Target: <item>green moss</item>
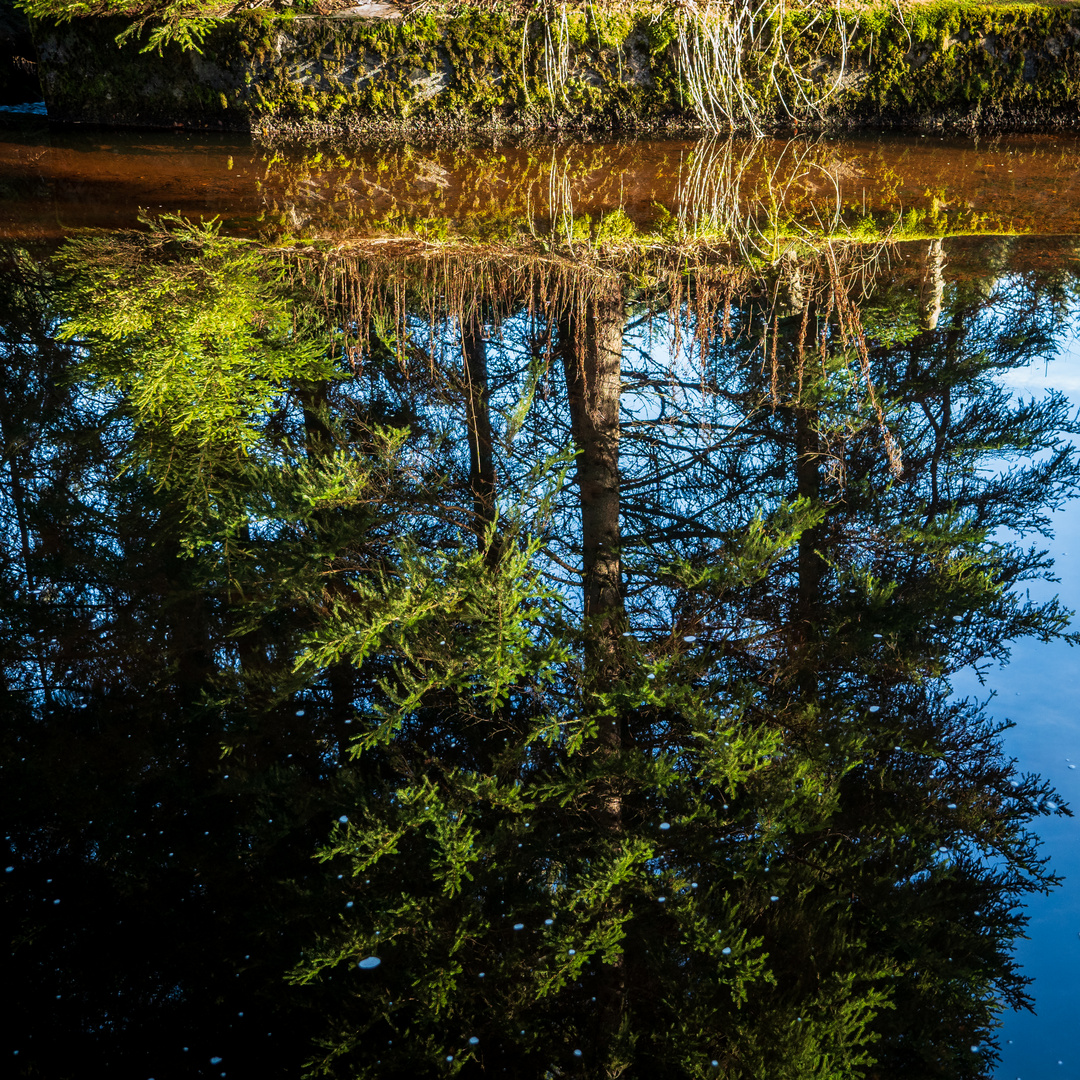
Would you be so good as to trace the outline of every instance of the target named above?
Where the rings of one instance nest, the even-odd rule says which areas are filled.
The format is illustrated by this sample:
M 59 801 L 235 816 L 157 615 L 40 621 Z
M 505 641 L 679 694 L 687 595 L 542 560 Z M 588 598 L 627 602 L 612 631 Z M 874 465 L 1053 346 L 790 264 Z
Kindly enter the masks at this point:
M 696 122 L 685 101 L 674 56 L 679 29 L 674 9 L 645 3 L 579 11 L 568 17 L 570 37 L 569 77 L 561 81 L 540 19 L 518 20 L 491 10 L 468 11 L 442 22 L 426 14 L 395 22 L 349 19 L 288 18 L 257 12 L 227 20 L 206 39 L 202 67 L 181 50 L 167 46 L 159 58 L 112 45 L 123 21 L 86 19 L 66 29 L 36 25 L 39 47 L 63 36 L 65 63 L 41 62 L 47 100 L 57 116 L 103 122 L 173 122 L 232 127 L 250 120 L 261 128 L 440 126 L 461 130 L 498 127 L 643 127 Z M 805 112 L 800 122 L 933 123 L 1080 122 L 1080 9 L 941 1 L 904 9 L 883 6 L 844 15 L 849 45 L 847 83 L 816 112 Z M 748 55 L 744 64 L 765 125 L 787 120 L 780 100 L 796 101 L 795 73 L 821 71 L 813 94 L 823 96 L 833 76 L 824 71 L 841 53 L 841 38 L 833 21 L 811 22 L 811 12 L 790 11 L 783 29 L 794 69 L 774 69 L 768 52 Z M 221 73 L 206 83 L 207 63 Z M 648 79 L 631 77 L 647 63 Z

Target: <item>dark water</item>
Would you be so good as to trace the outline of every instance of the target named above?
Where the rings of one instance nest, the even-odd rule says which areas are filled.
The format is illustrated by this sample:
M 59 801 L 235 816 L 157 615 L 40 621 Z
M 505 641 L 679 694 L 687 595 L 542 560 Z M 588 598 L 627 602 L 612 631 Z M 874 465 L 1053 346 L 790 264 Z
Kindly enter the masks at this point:
M 23 1076 L 299 1076 L 307 1062 L 339 1076 L 682 1076 L 1077 1077 L 1072 970 L 1080 936 L 1074 796 L 1079 766 L 1071 612 L 1080 602 L 1072 552 L 1080 551 L 1077 354 L 1080 143 L 1059 138 L 429 146 L 256 147 L 237 138 L 58 130 L 22 119 L 0 134 L 2 434 L 2 799 L 8 848 L 0 895 L 12 940 L 4 983 L 20 987 L 4 1051 Z

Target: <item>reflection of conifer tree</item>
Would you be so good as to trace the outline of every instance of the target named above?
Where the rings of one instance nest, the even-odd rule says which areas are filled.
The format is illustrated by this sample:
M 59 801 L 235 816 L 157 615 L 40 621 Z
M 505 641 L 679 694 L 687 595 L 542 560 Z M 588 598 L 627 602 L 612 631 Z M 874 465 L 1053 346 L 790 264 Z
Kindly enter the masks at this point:
M 1049 345 L 1047 315 L 1019 294 L 980 312 L 960 293 L 936 332 L 915 327 L 894 346 L 874 348 L 874 327 L 868 329 L 878 397 L 887 402 L 888 429 L 904 450 L 905 474 L 891 484 L 873 410 L 836 410 L 837 393 L 851 395 L 855 375 L 827 363 L 810 380 L 801 359 L 799 328 L 778 343 L 772 382 L 782 386 L 781 404 L 761 417 L 793 488 L 830 507 L 822 526 L 804 533 L 797 561 L 778 563 L 770 592 L 778 599 L 790 594 L 792 618 L 780 602 L 771 618 L 791 622 L 798 643 L 808 620 L 815 647 L 779 651 L 772 660 L 787 711 L 792 709 L 791 689 L 798 687 L 795 709 L 784 722 L 797 744 L 828 745 L 826 759 L 844 753 L 836 810 L 787 853 L 810 871 L 804 909 L 822 889 L 846 894 L 852 908 L 836 921 L 863 939 L 867 955 L 888 963 L 896 1012 L 883 1012 L 872 1027 L 887 1036 L 876 1050 L 889 1075 L 977 1075 L 993 1057 L 991 996 L 1021 1002 L 1024 988 L 1008 954 L 1019 923 L 1007 904 L 1054 881 L 1034 857 L 1026 822 L 1041 810 L 1048 789 L 1032 778 L 1010 792 L 999 745 L 975 710 L 946 706 L 947 690 L 934 680 L 983 655 L 1004 655 L 1008 641 L 1021 634 L 1059 634 L 1065 622 L 1057 605 L 1025 605 L 1006 591 L 1042 569 L 1041 557 L 1004 542 L 989 542 L 985 530 L 1012 518 L 1015 495 L 976 475 L 979 447 L 1022 458 L 1037 446 L 1052 450 L 1047 460 L 1016 469 L 1010 478 L 1033 504 L 1013 518 L 1022 527 L 1046 525 L 1040 508 L 1076 486 L 1076 462 L 1058 433 L 1070 427 L 1063 400 L 1013 404 L 988 378 L 993 369 L 1029 361 Z M 768 939 L 815 967 L 829 950 L 823 923 L 803 926 L 801 951 L 788 938 Z M 836 461 L 829 482 L 811 464 L 823 446 Z M 767 504 L 782 493 L 764 471 L 756 498 Z M 749 382 L 744 392 L 747 407 L 776 393 Z M 993 927 L 976 950 L 969 928 L 992 918 Z M 838 342 L 842 334 L 818 321 L 817 336 Z M 918 381 L 904 355 L 913 349 L 920 354 Z M 999 858 L 1007 870 L 988 871 L 979 858 Z M 744 470 L 729 459 L 727 474 L 741 484 Z M 864 719 L 858 739 L 847 725 L 858 716 Z M 741 367 L 751 381 L 757 369 L 752 362 Z M 934 917 L 937 936 L 922 928 Z M 851 960 L 834 952 L 834 965 Z
M 84 241 L 68 252 L 67 324 L 84 342 L 83 380 L 117 408 L 86 426 L 112 433 L 90 458 L 125 478 L 105 491 L 117 507 L 102 617 L 149 642 L 114 678 L 97 662 L 101 724 L 123 704 L 98 757 L 142 739 L 106 794 L 70 765 L 67 866 L 141 925 L 136 947 L 171 934 L 143 982 L 116 961 L 95 1007 L 127 993 L 129 1034 L 202 1025 L 207 1039 L 268 1062 L 267 1044 L 228 1027 L 249 992 L 270 1029 L 321 1030 L 311 1067 L 337 1076 L 437 1075 L 445 1069 L 531 1078 L 548 1071 L 773 1077 L 886 1075 L 984 1076 L 993 997 L 1023 1003 L 1023 980 L 1008 957 L 1024 895 L 1052 883 L 1026 825 L 1053 793 L 1002 758 L 996 728 L 971 705 L 950 703 L 946 678 L 957 664 L 1002 654 L 1017 635 L 1061 633 L 1062 611 L 1019 601 L 1013 588 L 1044 568 L 1042 557 L 987 535 L 1014 511 L 1023 527 L 1044 528 L 1046 504 L 1076 486 L 1063 402 L 1009 403 L 989 377 L 1052 343 L 1036 281 L 947 287 L 937 328 L 928 328 L 906 280 L 885 279 L 855 311 L 837 253 L 785 265 L 781 312 L 761 292 L 730 300 L 730 330 L 714 334 L 701 372 L 646 346 L 626 322 L 627 286 L 611 273 L 545 299 L 567 387 L 520 416 L 509 396 L 539 376 L 535 281 L 465 303 L 463 282 L 406 289 L 401 265 L 369 279 L 397 303 L 358 320 L 371 329 L 353 375 L 298 295 L 251 246 L 179 227 L 146 239 Z M 570 446 L 572 485 L 535 475 L 535 458 Z M 87 640 L 76 609 L 31 613 L 18 617 Z M 39 708 L 14 655 L 7 658 L 8 693 L 28 715 Z M 57 948 L 22 954 L 38 988 L 65 957 Z M 975 474 L 986 447 L 1019 463 L 1002 482 Z M 53 510 L 23 495 L 29 537 L 56 529 Z M 30 850 L 45 798 L 20 810 L 19 845 Z M 543 578 L 578 564 L 582 584 L 556 592 Z M 530 430 L 533 443 L 493 438 L 505 418 Z M 80 727 L 71 708 L 47 722 L 58 740 Z M 9 528 L 13 580 L 28 549 Z M 484 548 L 498 500 L 499 550 Z M 36 770 L 54 744 L 35 736 Z M 335 310 L 328 325 L 358 329 Z
M 472 495 L 477 541 L 482 550 L 488 544 L 494 556 L 497 552 L 497 545 L 488 534 L 496 519 L 496 478 L 493 450 L 490 408 L 490 395 L 485 342 L 478 313 L 466 318 L 462 330 L 462 349 L 464 364 L 464 389 L 466 400 L 466 427 L 469 451 L 469 485 Z
M 213 286 L 199 299 L 199 270 L 243 288 L 245 267 L 215 253 L 187 277 L 189 308 L 142 289 L 178 252 L 153 253 L 153 244 L 97 242 L 68 266 L 58 286 L 26 260 L 5 292 L 20 319 L 34 322 L 34 341 L 25 341 L 26 387 L 51 387 L 45 409 L 24 401 L 13 415 L 40 425 L 38 475 L 25 520 L 47 600 L 36 607 L 38 641 L 56 642 L 46 680 L 22 681 L 23 747 L 4 768 L 5 813 L 17 868 L 4 884 L 20 890 L 52 878 L 59 902 L 41 927 L 11 919 L 25 946 L 15 953 L 26 995 L 21 1060 L 58 1077 L 84 1073 L 88 1062 L 108 1060 L 119 1071 L 162 1072 L 162 1047 L 190 1045 L 192 1056 L 239 1055 L 256 1067 L 296 1069 L 297 1042 L 279 1019 L 284 997 L 271 990 L 296 947 L 288 942 L 296 892 L 288 878 L 308 865 L 313 814 L 323 832 L 329 811 L 318 812 L 322 731 L 303 741 L 292 736 L 294 705 L 284 710 L 267 684 L 272 634 L 231 635 L 243 626 L 236 582 L 185 547 L 192 529 L 190 490 L 235 475 L 235 459 L 224 445 L 212 479 L 205 443 L 186 446 L 191 485 L 157 484 L 172 444 L 161 417 L 149 418 L 100 382 L 91 388 L 91 374 L 121 376 L 133 356 L 151 369 L 162 357 L 153 340 L 132 341 L 140 313 L 155 306 L 169 315 L 157 325 L 181 338 L 214 305 Z M 73 383 L 69 349 L 55 342 L 55 323 L 73 315 L 72 296 L 96 271 L 101 292 L 82 296 L 82 309 L 104 294 L 108 317 L 133 320 L 106 360 L 84 338 L 85 382 Z M 234 562 L 248 559 L 266 538 L 244 523 L 218 537 Z M 221 705 L 222 690 L 237 678 L 246 689 L 230 706 Z M 160 459 L 130 454 L 155 442 L 166 450 Z M 194 341 L 221 345 L 204 321 Z M 222 749 L 229 744 L 249 744 L 223 766 Z M 58 1022 L 71 1036 L 63 1041 L 45 1038 Z M 8 679 L 24 661 L 4 658 Z M 272 922 L 272 945 L 256 944 Z M 226 499 L 214 504 L 230 517 Z

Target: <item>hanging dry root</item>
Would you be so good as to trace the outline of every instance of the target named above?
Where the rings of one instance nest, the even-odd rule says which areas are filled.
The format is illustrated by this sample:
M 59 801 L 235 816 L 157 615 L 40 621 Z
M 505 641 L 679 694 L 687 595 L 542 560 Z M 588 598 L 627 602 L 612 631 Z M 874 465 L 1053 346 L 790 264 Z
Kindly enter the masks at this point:
M 824 84 L 794 58 L 786 26 L 789 10 L 786 0 L 762 0 L 758 5 L 731 0 L 690 0 L 679 11 L 677 58 L 684 93 L 700 122 L 715 133 L 744 128 L 761 137 L 771 104 L 791 120 L 822 120 L 825 103 L 840 89 L 847 67 L 847 56 L 852 33 L 838 9 L 814 9 L 808 21 L 797 30 L 802 52 L 812 55 L 823 49 L 830 34 L 835 31 L 838 43 L 838 66 L 833 77 Z

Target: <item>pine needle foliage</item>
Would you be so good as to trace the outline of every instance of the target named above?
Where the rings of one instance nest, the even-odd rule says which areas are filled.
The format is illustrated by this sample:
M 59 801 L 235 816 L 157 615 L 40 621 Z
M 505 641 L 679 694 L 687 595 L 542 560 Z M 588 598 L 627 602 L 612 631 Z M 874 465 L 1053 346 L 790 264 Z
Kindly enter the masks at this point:
M 300 663 L 315 670 L 344 658 L 359 667 L 380 652 L 384 673 L 351 751 L 372 781 L 318 857 L 341 877 L 339 923 L 309 950 L 290 978 L 310 989 L 336 1019 L 311 1067 L 312 1075 L 372 1076 L 482 1069 L 529 1077 L 580 1063 L 602 1075 L 637 1061 L 659 1076 L 710 1076 L 721 1058 L 728 1076 L 853 1077 L 869 1059 L 863 1031 L 887 998 L 864 969 L 828 980 L 797 1005 L 777 989 L 775 966 L 758 927 L 780 918 L 770 887 L 797 905 L 798 887 L 760 873 L 786 830 L 812 827 L 832 803 L 817 793 L 837 783 L 809 761 L 778 769 L 781 739 L 777 729 L 754 718 L 754 696 L 688 658 L 655 664 L 628 640 L 616 682 L 603 692 L 587 691 L 578 666 L 582 632 L 561 623 L 562 602 L 536 576 L 534 545 L 511 547 L 494 572 L 480 553 L 434 559 L 403 549 L 394 574 L 341 605 L 312 636 Z M 804 504 L 754 526 L 712 576 L 730 586 L 758 579 L 816 514 Z M 590 750 L 599 724 L 611 714 L 649 716 L 672 732 L 661 750 L 630 749 L 613 759 Z M 605 970 L 625 968 L 632 1006 L 625 1026 L 608 1045 L 595 1039 Z M 611 835 L 596 819 L 597 795 L 615 789 L 625 807 L 619 830 Z
M 134 431 L 128 466 L 145 472 L 158 490 L 169 492 L 191 520 L 206 518 L 207 508 L 220 504 L 250 460 L 266 459 L 273 449 L 265 438 L 268 416 L 279 407 L 288 385 L 335 378 L 336 368 L 328 340 L 304 333 L 282 285 L 284 273 L 253 244 L 222 235 L 218 221 L 197 225 L 167 215 L 143 234 L 86 234 L 70 241 L 58 257 L 59 268 L 69 281 L 59 338 L 78 345 L 80 358 L 71 375 L 94 391 L 111 392 Z

